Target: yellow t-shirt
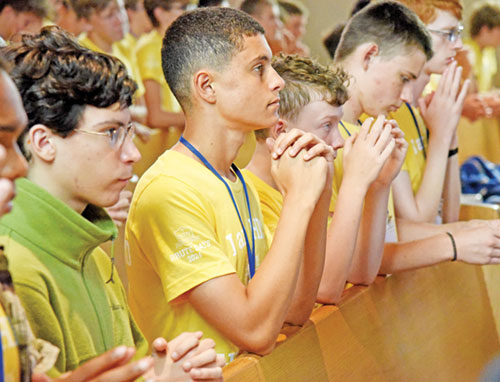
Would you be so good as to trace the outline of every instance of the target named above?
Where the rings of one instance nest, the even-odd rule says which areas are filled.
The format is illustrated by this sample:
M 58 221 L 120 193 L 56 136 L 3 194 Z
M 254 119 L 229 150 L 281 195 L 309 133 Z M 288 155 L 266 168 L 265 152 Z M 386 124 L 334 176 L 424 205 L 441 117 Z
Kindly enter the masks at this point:
M 119 43 L 112 44 L 112 51 L 111 55 L 119 59 L 125 66 L 129 75 L 132 77 L 137 84 L 138 87 L 136 92 L 134 95 L 135 98 L 140 98 L 145 94 L 145 90 L 140 74 L 135 57 L 135 55 L 124 52 L 123 47 L 120 47 Z M 78 38 L 79 43 L 85 47 L 91 50 L 101 53 L 108 54 L 98 47 L 94 42 L 90 40 L 86 33 L 82 33 Z
M 417 193 L 422 181 L 426 164 L 426 159 L 423 154 L 427 152 L 428 146 L 428 137 L 426 125 L 418 109 L 412 107 L 407 104 L 403 104 L 397 111 L 389 114 L 388 118 L 396 120 L 399 126 L 404 133 L 409 146 L 401 171 L 407 171 L 410 177 L 412 186 L 413 194 Z M 412 111 L 416 120 L 416 124 L 412 115 Z
M 170 89 L 164 77 L 162 66 L 161 52 L 162 44 L 162 37 L 156 29 L 138 39 L 136 50 L 136 54 L 142 81 L 151 80 L 155 81 L 161 85 L 162 93 L 161 92 L 162 102 L 161 106 L 165 111 L 172 112 L 182 112 L 181 107 Z
M 20 362 L 17 344 L 8 319 L 3 308 L 0 303 L 0 332 L 2 344 L 2 353 L 4 372 L 4 382 L 20 382 Z
M 280 216 L 283 203 L 283 198 L 282 194 L 261 179 L 249 170 L 243 170 L 244 177 L 252 182 L 259 196 L 261 209 L 263 215 L 264 223 L 274 237 L 274 235 Z
M 159 336 L 171 339 L 183 332 L 202 330 L 205 336 L 215 340 L 217 353 L 225 355 L 228 361 L 234 359 L 239 349 L 213 327 L 195 310 L 184 294 L 207 280 L 236 272 L 243 285 L 249 282 L 248 259 L 245 239 L 236 211 L 226 187 L 213 173 L 202 164 L 176 151 L 167 151 L 147 170 L 136 187 L 127 222 L 126 237 L 129 254 L 127 261 L 127 271 L 129 282 L 129 305 L 139 326 L 149 341 Z M 256 269 L 268 251 L 268 236 L 264 225 L 258 197 L 251 182 L 247 182 L 255 236 Z M 246 200 L 241 181 L 229 182 L 251 243 L 252 239 Z
M 163 72 L 162 65 L 161 51 L 162 47 L 162 35 L 155 29 L 149 33 L 142 36 L 139 40 L 136 47 L 136 56 L 141 77 L 143 81 L 152 80 L 158 83 L 161 87 L 161 108 L 165 111 L 178 113 L 182 112 L 181 107 L 171 90 L 165 79 Z M 182 133 L 181 129 L 173 128 L 161 132 L 167 135 L 165 149 L 172 147 L 178 140 Z
M 343 176 L 343 149 L 337 150 L 337 157 L 334 162 L 335 171 L 334 176 L 334 191 L 332 194 L 332 199 L 330 205 L 330 213 L 334 212 L 338 194 Z M 391 189 L 388 201 L 388 208 L 386 226 L 386 231 L 385 242 L 395 242 L 398 240 L 394 206 L 392 191 L 392 187 Z M 342 120 L 339 126 L 339 130 L 344 139 L 346 139 L 353 133 L 359 133 L 359 126 L 351 124 Z
M 482 49 L 476 41 L 472 40 L 467 40 L 464 45 L 468 48 L 470 52 L 469 56 L 478 87 L 479 92 L 486 92 L 491 90 L 493 86 L 493 81 L 497 71 L 497 62 L 496 49 L 493 47 L 486 47 Z

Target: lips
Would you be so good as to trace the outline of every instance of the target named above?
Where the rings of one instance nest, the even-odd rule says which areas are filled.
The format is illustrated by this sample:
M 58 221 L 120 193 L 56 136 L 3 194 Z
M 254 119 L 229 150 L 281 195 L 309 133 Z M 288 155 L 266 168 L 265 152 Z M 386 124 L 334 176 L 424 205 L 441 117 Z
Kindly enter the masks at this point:
M 275 105 L 279 106 L 280 100 L 279 98 L 276 99 L 272 101 L 272 102 L 267 105 L 269 106 L 275 106 Z

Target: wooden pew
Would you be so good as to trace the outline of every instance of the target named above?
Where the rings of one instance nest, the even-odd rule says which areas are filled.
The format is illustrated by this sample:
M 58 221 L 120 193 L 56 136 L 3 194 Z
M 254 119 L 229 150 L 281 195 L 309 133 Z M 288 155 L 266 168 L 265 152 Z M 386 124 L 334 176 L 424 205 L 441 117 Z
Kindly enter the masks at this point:
M 380 278 L 371 287 L 354 287 L 348 290 L 338 306 L 322 306 L 314 311 L 309 322 L 302 328 L 294 330 L 286 328 L 289 333 L 286 340 L 278 344 L 275 350 L 267 356 L 243 355 L 224 368 L 225 381 L 410 381 L 471 381 L 476 380 L 487 361 L 500 351 L 500 345 L 482 268 L 459 263 L 446 263 L 437 266 Z

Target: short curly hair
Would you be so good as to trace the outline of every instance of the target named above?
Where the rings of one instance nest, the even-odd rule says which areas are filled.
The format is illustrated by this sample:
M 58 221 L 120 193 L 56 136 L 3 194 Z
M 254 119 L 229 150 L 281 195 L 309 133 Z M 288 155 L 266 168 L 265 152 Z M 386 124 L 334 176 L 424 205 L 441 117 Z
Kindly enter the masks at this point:
M 323 100 L 335 106 L 341 106 L 348 100 L 348 74 L 341 68 L 334 68 L 325 66 L 313 59 L 296 55 L 287 55 L 281 54 L 272 58 L 272 65 L 275 70 L 285 81 L 284 87 L 280 92 L 280 102 L 279 113 L 280 117 L 292 121 L 296 120 L 302 109 L 314 100 L 319 99 Z M 262 129 L 255 132 L 257 138 L 263 138 L 267 137 L 267 129 Z
M 112 56 L 95 52 L 83 47 L 68 33 L 56 26 L 47 26 L 37 35 L 24 35 L 21 43 L 3 48 L 4 55 L 13 65 L 10 74 L 20 92 L 28 118 L 28 126 L 21 136 L 19 142 L 24 155 L 29 159 L 29 155 L 23 146 L 24 137 L 31 127 L 37 124 L 43 124 L 62 137 L 67 137 L 77 128 L 86 107 L 106 108 L 118 102 L 122 109 L 129 107 L 132 103 L 132 98 L 137 86 L 128 74 L 124 64 Z

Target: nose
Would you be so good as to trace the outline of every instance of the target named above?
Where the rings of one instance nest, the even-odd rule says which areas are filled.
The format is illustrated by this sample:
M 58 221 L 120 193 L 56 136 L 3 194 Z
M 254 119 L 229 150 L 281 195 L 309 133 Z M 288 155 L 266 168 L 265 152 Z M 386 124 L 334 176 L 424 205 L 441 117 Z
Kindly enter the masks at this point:
M 413 94 L 411 82 L 407 82 L 403 87 L 400 98 L 403 102 L 409 103 L 411 104 L 413 100 Z
M 463 37 L 459 36 L 458 37 L 454 44 L 453 49 L 457 50 L 457 51 L 462 49 L 463 47 L 463 43 L 462 38 Z
M 330 135 L 329 133 L 328 139 L 326 143 L 328 144 L 336 151 L 344 147 L 345 140 L 344 139 L 340 133 L 340 132 L 337 125 L 336 127 L 332 129 Z
M 133 164 L 139 161 L 141 157 L 141 155 L 138 149 L 135 144 L 131 138 L 127 137 L 124 142 L 122 147 L 121 148 L 120 155 L 123 162 Z
M 26 159 L 21 153 L 16 143 L 16 145 L 12 148 L 6 151 L 2 146 L 2 153 L 0 157 L 5 158 L 4 165 L 0 172 L 1 177 L 9 179 L 13 181 L 18 178 L 26 175 L 28 169 L 28 165 Z
M 271 67 L 270 73 L 271 73 L 270 86 L 271 90 L 279 92 L 284 88 L 285 83 L 282 77 Z

